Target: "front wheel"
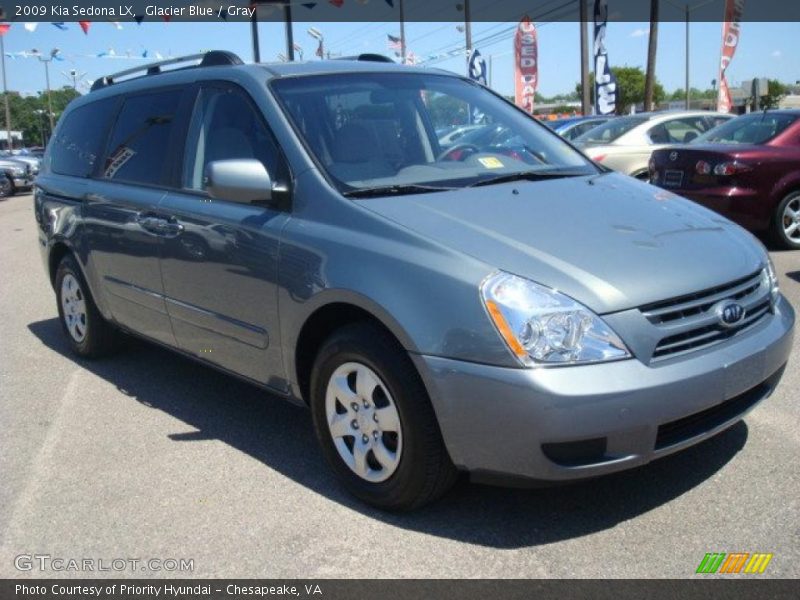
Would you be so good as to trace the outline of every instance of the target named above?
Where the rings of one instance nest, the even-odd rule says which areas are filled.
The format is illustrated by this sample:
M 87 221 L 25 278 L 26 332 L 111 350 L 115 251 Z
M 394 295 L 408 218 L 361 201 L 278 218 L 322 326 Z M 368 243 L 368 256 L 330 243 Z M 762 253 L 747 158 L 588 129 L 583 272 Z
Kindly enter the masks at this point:
M 407 354 L 392 337 L 382 330 L 366 322 L 343 327 L 325 342 L 316 359 L 311 378 L 311 406 L 315 431 L 327 461 L 348 491 L 366 503 L 387 510 L 410 510 L 431 502 L 446 492 L 455 481 L 457 473 L 444 446 L 432 406 L 418 374 Z
M 9 177 L 4 175 L 0 175 L 0 198 L 8 197 L 13 195 L 15 191 L 13 183 Z
M 776 210 L 773 222 L 773 237 L 778 244 L 783 248 L 788 249 L 800 249 L 800 191 L 791 193 L 784 198 L 779 204 Z

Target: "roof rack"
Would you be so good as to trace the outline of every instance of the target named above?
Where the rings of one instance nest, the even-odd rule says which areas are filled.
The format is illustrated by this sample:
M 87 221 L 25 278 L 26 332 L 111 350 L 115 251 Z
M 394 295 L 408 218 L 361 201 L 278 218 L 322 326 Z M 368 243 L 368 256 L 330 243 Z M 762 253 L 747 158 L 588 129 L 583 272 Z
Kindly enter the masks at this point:
M 92 84 L 91 91 L 101 89 L 115 83 L 119 78 L 143 72 L 145 77 L 162 73 L 162 67 L 186 62 L 201 61 L 196 65 L 189 65 L 195 67 L 204 67 L 234 65 L 240 65 L 244 62 L 234 53 L 227 51 L 209 51 L 207 52 L 173 58 L 136 67 L 99 78 Z
M 334 60 L 344 60 L 357 61 L 372 62 L 393 63 L 396 62 L 389 57 L 384 55 L 373 53 L 363 53 L 358 55 L 342 57 L 338 57 Z

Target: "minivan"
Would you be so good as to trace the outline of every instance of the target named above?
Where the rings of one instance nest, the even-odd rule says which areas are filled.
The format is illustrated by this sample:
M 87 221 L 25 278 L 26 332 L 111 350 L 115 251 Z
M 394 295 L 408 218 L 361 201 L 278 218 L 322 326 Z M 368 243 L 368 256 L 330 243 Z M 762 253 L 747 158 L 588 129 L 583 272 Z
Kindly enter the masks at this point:
M 501 484 L 575 480 L 632 468 L 704 440 L 735 423 L 776 389 L 790 352 L 795 318 L 764 247 L 740 227 L 686 199 L 602 167 L 498 94 L 466 78 L 442 71 L 397 65 L 369 56 L 305 63 L 244 65 L 233 53 L 214 51 L 105 76 L 65 111 L 48 146 L 34 194 L 40 244 L 67 340 L 78 357 L 99 358 L 116 350 L 121 333 L 139 336 L 260 386 L 271 394 L 308 406 L 323 455 L 345 487 L 362 501 L 387 510 L 412 510 L 441 496 L 463 471 L 476 481 Z M 512 131 L 502 144 L 455 143 L 443 149 L 435 132 L 458 123 Z

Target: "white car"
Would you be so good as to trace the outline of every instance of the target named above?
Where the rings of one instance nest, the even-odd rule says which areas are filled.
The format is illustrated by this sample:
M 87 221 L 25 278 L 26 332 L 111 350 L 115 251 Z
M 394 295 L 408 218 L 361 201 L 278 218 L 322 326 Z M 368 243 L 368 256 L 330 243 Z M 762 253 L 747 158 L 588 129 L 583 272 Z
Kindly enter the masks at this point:
M 688 143 L 707 131 L 733 118 L 736 115 L 706 111 L 673 111 L 634 114 L 613 119 L 589 131 L 575 139 L 573 143 L 583 150 L 590 158 L 614 170 L 645 180 L 649 178 L 648 163 L 653 151 L 670 145 Z

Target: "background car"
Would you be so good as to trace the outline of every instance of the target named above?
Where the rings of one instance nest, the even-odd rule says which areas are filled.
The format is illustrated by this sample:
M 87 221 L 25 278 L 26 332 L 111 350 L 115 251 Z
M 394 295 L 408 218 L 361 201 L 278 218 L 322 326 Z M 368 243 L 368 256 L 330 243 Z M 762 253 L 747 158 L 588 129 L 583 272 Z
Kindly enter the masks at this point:
M 610 168 L 644 180 L 649 179 L 649 160 L 653 150 L 670 145 L 687 143 L 720 124 L 734 117 L 732 115 L 703 111 L 682 111 L 678 112 L 644 113 L 620 117 L 609 121 L 576 138 L 573 142 L 592 159 Z
M 652 183 L 676 192 L 720 213 L 752 231 L 769 231 L 775 242 L 786 248 L 800 249 L 800 110 L 755 113 L 741 116 L 701 136 L 690 145 L 663 149 L 654 152 L 650 164 L 650 178 Z
M 467 134 L 471 132 L 482 128 L 482 125 L 472 124 L 474 125 L 464 125 L 448 127 L 437 131 L 438 140 L 440 145 L 443 149 L 451 147 Z
M 16 194 L 20 190 L 31 188 L 32 183 L 32 177 L 30 171 L 30 166 L 26 163 L 13 158 L 0 157 L 0 197 L 5 197 Z
M 594 128 L 605 123 L 610 120 L 613 116 L 603 116 L 596 115 L 592 116 L 583 116 L 558 119 L 542 122 L 567 140 L 573 140 Z

